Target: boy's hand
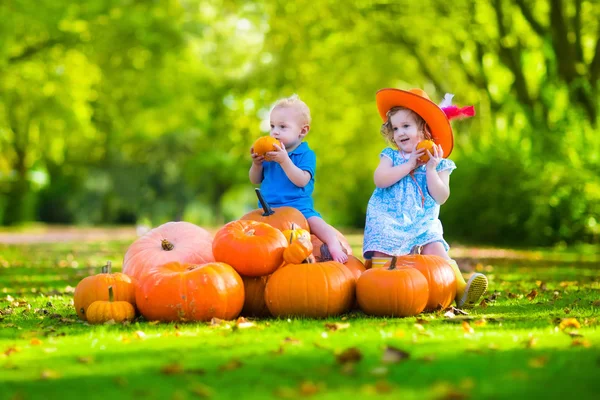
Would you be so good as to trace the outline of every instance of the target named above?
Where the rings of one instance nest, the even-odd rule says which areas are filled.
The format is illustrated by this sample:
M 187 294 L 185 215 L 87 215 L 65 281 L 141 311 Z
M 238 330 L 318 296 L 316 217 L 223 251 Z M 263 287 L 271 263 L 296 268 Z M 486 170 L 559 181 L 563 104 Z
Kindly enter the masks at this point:
M 441 146 L 442 145 L 434 145 L 433 148 L 433 154 L 427 150 L 427 152 L 429 155 L 429 160 L 427 163 L 427 168 L 430 169 L 435 170 L 441 161 L 443 157 L 443 150 Z
M 256 153 L 254 153 L 254 149 L 253 146 L 250 150 L 251 155 L 253 164 L 259 166 L 261 166 L 265 159 L 265 157 Z
M 283 143 L 281 143 L 281 145 L 276 144 L 272 145 L 277 149 L 275 151 L 271 151 L 266 153 L 265 155 L 268 159 L 269 161 L 273 161 L 279 163 L 277 164 L 281 164 L 288 160 L 289 160 L 289 156 L 287 152 Z

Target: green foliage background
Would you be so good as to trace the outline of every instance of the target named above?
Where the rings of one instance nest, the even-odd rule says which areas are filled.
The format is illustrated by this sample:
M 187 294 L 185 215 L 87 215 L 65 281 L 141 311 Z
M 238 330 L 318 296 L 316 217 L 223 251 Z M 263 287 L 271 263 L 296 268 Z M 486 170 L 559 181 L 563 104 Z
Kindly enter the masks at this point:
M 452 196 L 442 208 L 442 220 L 450 241 L 520 245 L 549 245 L 600 241 L 600 145 L 597 139 L 600 71 L 600 2 L 588 0 L 400 1 L 368 0 L 340 1 L 120 0 L 90 0 L 83 2 L 52 0 L 4 0 L 0 6 L 0 223 L 7 226 L 30 221 L 83 224 L 150 223 L 183 219 L 203 225 L 217 225 L 236 218 L 257 205 L 247 176 L 250 144 L 266 131 L 263 123 L 275 99 L 297 92 L 312 108 L 313 124 L 307 140 L 318 156 L 315 197 L 318 210 L 337 227 L 362 228 L 367 203 L 374 187 L 372 176 L 384 143 L 378 133 L 380 123 L 373 96 L 381 87 L 423 87 L 436 102 L 450 91 L 459 105 L 475 104 L 477 118 L 454 123 L 456 147 L 451 157 L 458 166 L 451 179 Z

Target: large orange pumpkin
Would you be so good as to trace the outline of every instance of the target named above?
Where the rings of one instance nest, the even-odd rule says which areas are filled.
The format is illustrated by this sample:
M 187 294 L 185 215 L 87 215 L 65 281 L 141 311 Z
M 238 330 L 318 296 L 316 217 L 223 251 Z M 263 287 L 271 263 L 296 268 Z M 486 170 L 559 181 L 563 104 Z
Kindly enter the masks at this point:
M 240 274 L 246 276 L 261 276 L 270 274 L 278 268 L 283 262 L 283 253 L 288 244 L 286 239 L 281 231 L 265 223 L 249 220 L 240 220 L 227 223 L 216 233 L 213 243 L 213 253 L 217 261 L 229 264 Z
M 264 296 L 265 289 L 269 276 L 251 277 L 241 276 L 244 284 L 245 298 L 243 309 L 241 313 L 243 316 L 266 317 L 271 315 L 265 302 L 265 294 Z
M 198 265 L 175 262 L 152 267 L 141 277 L 136 294 L 136 303 L 141 314 L 148 320 L 171 321 L 209 321 L 214 317 L 227 320 L 233 319 L 239 315 L 244 303 L 244 285 L 240 276 L 233 268 L 224 263 L 214 262 Z
M 173 262 L 201 264 L 215 261 L 212 251 L 212 235 L 206 230 L 189 222 L 169 222 L 153 229 L 132 243 L 125 254 L 123 265 L 123 273 L 139 279 L 143 272 L 151 267 Z
M 317 318 L 322 318 L 343 313 L 349 310 L 354 302 L 355 282 L 354 277 L 350 271 L 340 263 L 333 261 L 325 262 L 294 264 L 287 264 L 272 274 L 267 283 L 265 291 L 265 301 L 271 313 L 275 316 L 299 316 Z
M 365 271 L 358 280 L 356 288 L 356 295 L 360 309 L 368 315 L 402 317 L 413 316 L 422 312 L 426 307 L 429 296 L 429 289 L 427 280 L 417 269 L 408 267 L 396 267 L 396 259 L 394 256 L 390 265 L 380 268 L 373 268 Z
M 279 207 L 271 208 L 270 206 L 262 196 L 259 189 L 255 187 L 255 190 L 262 208 L 251 211 L 241 217 L 240 220 L 251 220 L 266 223 L 282 231 L 286 230 L 299 228 L 310 231 L 308 222 L 299 210 L 292 207 Z
M 109 301 L 109 288 L 111 285 L 115 301 L 123 301 L 128 302 L 135 306 L 135 291 L 136 284 L 135 279 L 122 273 L 112 273 L 111 268 L 111 262 L 109 261 L 106 266 L 102 267 L 102 273 L 87 277 L 80 281 L 75 289 L 74 296 L 74 304 L 78 317 L 83 320 L 87 320 L 86 314 L 89 307 L 94 301 Z
M 413 267 L 420 271 L 428 281 L 429 292 L 429 296 L 425 311 L 431 311 L 439 308 L 444 309 L 448 307 L 454 300 L 456 296 L 456 279 L 452 268 L 446 259 L 433 255 L 424 255 L 412 254 L 398 257 L 396 264 L 399 266 Z

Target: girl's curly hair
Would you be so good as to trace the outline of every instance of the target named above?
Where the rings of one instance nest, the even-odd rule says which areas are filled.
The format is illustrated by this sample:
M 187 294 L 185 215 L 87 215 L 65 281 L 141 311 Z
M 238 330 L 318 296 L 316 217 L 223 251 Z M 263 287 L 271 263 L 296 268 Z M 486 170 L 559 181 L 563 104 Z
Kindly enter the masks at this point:
M 396 143 L 394 141 L 393 137 L 394 135 L 391 123 L 391 117 L 400 111 L 406 110 L 413 117 L 417 124 L 417 128 L 423 135 L 425 140 L 432 140 L 432 135 L 429 127 L 421 116 L 409 108 L 397 106 L 391 108 L 386 114 L 386 122 L 383 123 L 380 131 L 383 137 L 391 144 L 397 147 Z

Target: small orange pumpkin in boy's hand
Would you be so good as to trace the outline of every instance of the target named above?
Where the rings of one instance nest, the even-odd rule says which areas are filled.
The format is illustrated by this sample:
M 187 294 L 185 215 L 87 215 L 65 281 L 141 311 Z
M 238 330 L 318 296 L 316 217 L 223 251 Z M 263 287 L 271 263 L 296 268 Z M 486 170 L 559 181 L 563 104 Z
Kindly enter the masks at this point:
M 252 147 L 254 153 L 263 156 L 268 152 L 276 150 L 275 144 L 281 146 L 281 142 L 277 139 L 270 136 L 262 136 L 255 141 Z
M 416 145 L 416 150 L 423 149 L 425 150 L 425 152 L 420 158 L 419 156 L 419 161 L 426 163 L 428 162 L 430 158 L 427 152 L 428 150 L 433 156 L 434 152 L 433 148 L 435 144 L 433 141 L 429 140 L 424 140 L 420 142 Z

